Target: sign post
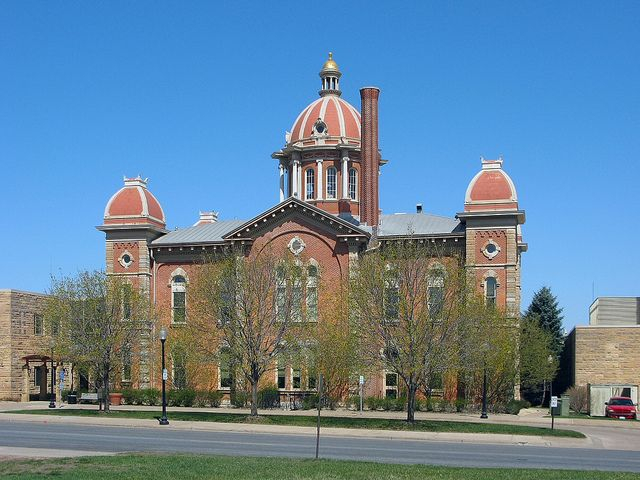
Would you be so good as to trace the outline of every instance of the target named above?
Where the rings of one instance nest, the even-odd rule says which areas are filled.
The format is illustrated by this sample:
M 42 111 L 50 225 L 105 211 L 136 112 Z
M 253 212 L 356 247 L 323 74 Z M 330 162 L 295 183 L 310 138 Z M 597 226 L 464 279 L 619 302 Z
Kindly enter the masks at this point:
M 360 409 L 360 413 L 364 412 L 363 411 L 363 392 L 364 380 L 364 376 L 360 374 L 359 379 L 359 391 Z
M 558 407 L 558 397 L 556 396 L 551 396 L 550 402 L 551 416 L 551 428 L 553 431 L 554 427 L 554 409 Z
M 317 415 L 317 432 L 316 445 L 315 458 L 318 459 L 319 453 L 319 448 L 320 426 L 320 414 L 322 402 L 323 378 L 322 374 L 319 374 L 318 379 L 318 392 Z

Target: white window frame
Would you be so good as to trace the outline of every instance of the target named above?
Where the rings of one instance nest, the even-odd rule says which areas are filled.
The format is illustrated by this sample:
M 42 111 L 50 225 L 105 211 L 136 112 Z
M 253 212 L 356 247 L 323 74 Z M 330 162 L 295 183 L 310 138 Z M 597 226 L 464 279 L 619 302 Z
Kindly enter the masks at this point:
M 305 200 L 311 200 L 315 199 L 315 172 L 313 168 L 309 168 L 305 170 Z
M 350 168 L 348 174 L 348 190 L 349 198 L 354 201 L 357 201 L 358 197 L 357 192 L 358 194 L 358 171 L 354 168 Z
M 187 323 L 187 293 L 188 277 L 186 273 L 181 267 L 172 272 L 170 284 L 171 292 L 171 320 L 172 324 L 182 325 Z M 180 321 L 176 321 L 174 317 L 175 313 L 175 293 L 184 293 L 184 320 Z M 176 282 L 176 278 L 180 277 L 185 280 L 182 282 Z
M 327 178 L 326 187 L 326 199 L 333 200 L 337 199 L 338 192 L 337 187 L 337 171 L 336 167 L 331 167 L 327 168 L 327 172 L 326 174 Z M 330 193 L 331 188 L 333 191 L 333 193 Z

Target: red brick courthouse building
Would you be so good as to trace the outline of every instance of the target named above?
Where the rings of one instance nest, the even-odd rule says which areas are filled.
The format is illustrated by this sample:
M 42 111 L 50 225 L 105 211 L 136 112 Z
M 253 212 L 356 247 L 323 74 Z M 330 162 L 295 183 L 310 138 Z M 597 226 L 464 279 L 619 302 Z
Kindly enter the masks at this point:
M 515 185 L 503 169 L 503 160 L 482 160 L 480 168 L 468 184 L 458 214 L 453 218 L 424 213 L 420 204 L 415 212 L 399 214 L 383 214 L 379 204 L 379 180 L 387 168 L 402 168 L 401 161 L 394 167 L 382 158 L 378 145 L 378 108 L 379 88 L 367 87 L 361 89 L 361 108 L 357 109 L 341 98 L 341 73 L 331 54 L 320 71 L 321 85 L 319 96 L 301 111 L 286 134 L 286 144 L 272 154 L 279 180 L 279 203 L 247 220 L 226 220 L 214 212 L 204 212 L 193 226 L 169 230 L 161 204 L 150 191 L 146 179 L 126 178 L 123 187 L 113 195 L 106 205 L 103 224 L 97 228 L 106 234 L 106 268 L 108 273 L 125 276 L 142 286 L 162 312 L 166 312 L 163 322 L 173 326 L 189 320 L 189 278 L 202 254 L 241 244 L 255 253 L 267 248 L 288 248 L 292 255 L 301 255 L 318 268 L 324 282 L 348 277 L 350 262 L 365 252 L 372 239 L 384 242 L 410 237 L 425 242 L 447 243 L 458 249 L 468 269 L 475 272 L 478 288 L 490 302 L 514 312 L 520 311 L 521 253 L 527 249 L 520 232 L 526 214 L 519 208 Z M 274 382 L 284 389 L 300 387 L 299 373 L 288 367 L 276 369 Z M 142 365 L 136 384 L 142 387 L 157 383 L 159 373 Z M 370 394 L 383 394 L 387 391 L 386 376 L 382 375 L 369 385 Z M 224 388 L 225 372 L 218 372 L 217 388 Z M 461 200 L 465 185 L 460 178 L 459 187 Z M 173 382 L 180 376 L 173 365 Z

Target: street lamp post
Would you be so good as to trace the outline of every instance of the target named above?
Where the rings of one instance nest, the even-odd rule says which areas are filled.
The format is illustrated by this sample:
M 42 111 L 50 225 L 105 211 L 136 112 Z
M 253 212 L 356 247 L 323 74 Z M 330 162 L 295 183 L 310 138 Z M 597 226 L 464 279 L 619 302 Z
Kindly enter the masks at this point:
M 482 410 L 480 418 L 483 419 L 488 419 L 487 410 L 487 378 L 486 357 L 489 346 L 486 341 L 483 345 L 483 379 L 482 402 Z
M 54 381 L 55 382 L 54 360 L 53 355 L 54 357 L 54 349 L 55 343 L 53 337 L 50 341 L 51 357 L 51 392 L 50 399 L 49 408 L 56 408 L 55 400 L 56 400 Z M 45 381 L 46 383 L 46 378 Z
M 549 401 L 551 417 L 551 429 L 554 430 L 554 408 L 552 405 L 553 392 L 552 387 L 553 377 L 552 379 L 552 375 L 549 381 Z M 552 364 L 554 359 L 552 355 L 549 355 L 547 360 L 550 366 Z
M 167 418 L 166 407 L 167 404 L 166 399 L 166 381 L 168 376 L 167 371 L 165 367 L 165 342 L 167 338 L 167 329 L 163 326 L 160 330 L 160 339 L 162 347 L 162 415 L 159 421 L 159 425 L 168 425 L 169 423 Z

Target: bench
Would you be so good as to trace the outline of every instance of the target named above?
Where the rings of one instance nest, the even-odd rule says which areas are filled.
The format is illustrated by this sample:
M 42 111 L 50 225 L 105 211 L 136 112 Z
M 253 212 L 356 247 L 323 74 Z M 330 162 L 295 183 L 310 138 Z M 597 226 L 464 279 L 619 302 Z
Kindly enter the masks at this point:
M 98 393 L 90 393 L 84 392 L 86 393 L 82 393 L 80 399 L 79 398 L 79 403 L 86 402 L 98 402 L 100 398 Z

